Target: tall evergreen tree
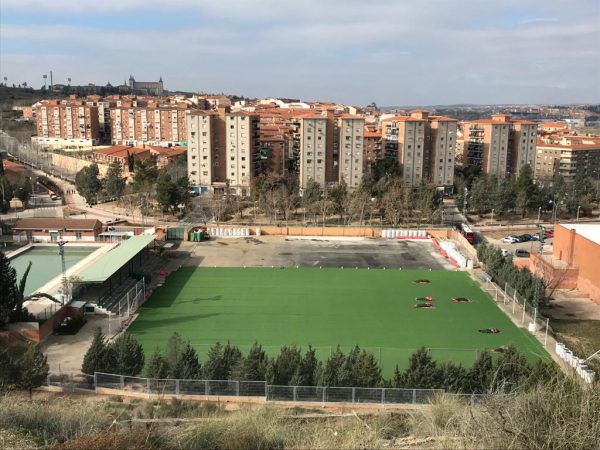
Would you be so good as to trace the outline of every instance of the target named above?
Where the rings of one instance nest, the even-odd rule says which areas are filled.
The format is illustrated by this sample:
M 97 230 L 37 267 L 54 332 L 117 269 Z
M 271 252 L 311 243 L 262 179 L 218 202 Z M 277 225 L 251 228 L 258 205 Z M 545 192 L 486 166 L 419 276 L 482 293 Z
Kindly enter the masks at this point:
M 283 346 L 278 356 L 269 362 L 267 373 L 267 380 L 269 384 L 280 385 L 289 385 L 294 375 L 300 368 L 302 356 L 299 349 L 295 346 Z
M 115 366 L 114 364 L 113 372 L 122 375 L 135 376 L 140 373 L 144 366 L 144 353 L 142 347 L 133 336 L 128 333 L 122 333 L 109 345 L 110 350 L 113 354 Z
M 75 182 L 76 188 L 79 194 L 83 196 L 90 205 L 96 203 L 98 194 L 102 187 L 99 177 L 99 171 L 97 163 L 94 163 L 89 166 L 82 168 L 76 175 Z
M 492 358 L 489 352 L 485 351 L 480 353 L 467 374 L 465 389 L 466 393 L 472 393 L 479 394 L 486 393 L 490 389 L 494 374 L 494 368 Z
M 234 379 L 246 381 L 262 381 L 266 380 L 266 372 L 268 364 L 268 358 L 261 345 L 255 342 L 248 352 L 248 355 L 239 360 L 232 372 L 232 376 Z
M 320 384 L 324 386 L 329 386 L 333 387 L 337 386 L 341 386 L 340 381 L 340 370 L 342 366 L 345 362 L 346 358 L 338 345 L 336 350 L 330 355 L 325 364 L 321 376 Z
M 169 338 L 167 342 L 166 348 L 165 357 L 168 363 L 171 368 L 175 366 L 184 347 L 184 343 L 182 338 L 180 334 L 175 331 Z
M 113 161 L 110 165 L 106 175 L 105 182 L 105 187 L 108 197 L 113 198 L 120 198 L 123 194 L 125 190 L 126 184 L 126 178 L 122 174 L 122 169 L 121 164 L 117 161 Z
M 199 362 L 197 353 L 188 341 L 184 346 L 175 364 L 172 368 L 172 377 L 179 379 L 196 379 L 200 378 L 201 372 L 201 366 Z
M 438 372 L 436 363 L 431 357 L 425 347 L 422 347 L 409 357 L 409 365 L 403 375 L 404 388 L 421 388 L 426 389 L 435 388 L 438 383 Z
M 363 349 L 360 353 L 354 367 L 354 386 L 361 387 L 375 387 L 379 385 L 382 379 L 381 370 L 375 358 L 374 354 Z
M 96 372 L 104 372 L 111 369 L 106 367 L 107 361 L 107 346 L 101 328 L 98 327 L 95 331 L 93 339 L 91 344 L 84 356 L 81 372 L 92 375 Z
M 49 367 L 47 363 L 47 359 L 40 350 L 36 344 L 29 344 L 28 345 L 24 352 L 18 360 L 17 363 L 19 370 L 19 376 L 17 386 L 22 389 L 28 390 L 31 399 L 32 394 L 32 389 L 41 386 L 48 376 L 49 371 Z
M 157 348 L 151 355 L 148 361 L 146 368 L 146 377 L 150 378 L 159 379 L 164 379 L 168 377 L 171 371 L 169 364 L 166 358 L 162 352 Z
M 17 282 L 16 270 L 11 266 L 8 259 L 4 253 L 0 249 L 0 286 L 2 287 L 0 290 L 0 328 L 6 325 L 10 320 L 17 306 L 19 296 L 19 292 Z
M 313 386 L 317 384 L 319 378 L 321 366 L 316 357 L 316 352 L 313 347 L 309 346 L 300 363 L 298 368 L 290 382 L 291 385 L 304 386 Z
M 233 367 L 238 363 L 242 356 L 239 348 L 228 343 L 225 346 L 218 342 L 209 349 L 206 361 L 203 365 L 203 377 L 212 380 L 226 380 L 230 378 Z

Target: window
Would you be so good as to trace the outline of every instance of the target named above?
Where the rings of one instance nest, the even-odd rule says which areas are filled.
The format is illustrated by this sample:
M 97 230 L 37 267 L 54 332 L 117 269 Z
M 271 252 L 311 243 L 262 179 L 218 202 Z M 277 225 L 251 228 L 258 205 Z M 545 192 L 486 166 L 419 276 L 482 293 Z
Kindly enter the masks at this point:
M 82 236 L 82 235 L 81 231 L 77 231 L 76 230 L 75 235 L 76 240 L 81 240 Z

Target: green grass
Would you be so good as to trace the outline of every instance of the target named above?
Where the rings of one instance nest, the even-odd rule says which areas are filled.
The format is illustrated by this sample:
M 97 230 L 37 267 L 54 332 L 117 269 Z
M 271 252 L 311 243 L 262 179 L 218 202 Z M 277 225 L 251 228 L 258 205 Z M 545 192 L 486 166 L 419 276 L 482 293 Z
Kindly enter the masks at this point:
M 163 349 L 171 333 L 176 331 L 193 344 L 203 358 L 209 346 L 218 341 L 236 343 L 245 352 L 256 339 L 273 356 L 283 344 L 295 344 L 306 348 L 310 343 L 323 360 L 338 343 L 345 350 L 356 344 L 373 352 L 381 360 L 384 376 L 390 376 L 396 364 L 405 368 L 409 355 L 421 346 L 427 346 L 436 360 L 450 360 L 470 366 L 479 351 L 511 344 L 516 346 L 531 360 L 548 357 L 543 348 L 525 329 L 518 329 L 466 273 L 453 271 L 338 269 L 289 268 L 285 269 L 251 268 L 184 268 L 168 276 L 167 283 L 152 294 L 128 330 L 142 343 L 147 354 L 158 347 Z M 415 297 L 433 296 L 436 308 L 431 310 L 414 309 Z M 498 327 L 502 332 L 495 335 L 478 333 L 479 328 Z M 453 297 L 468 297 L 472 303 L 459 304 L 449 301 Z M 432 284 L 422 286 L 413 282 L 418 279 L 430 279 Z

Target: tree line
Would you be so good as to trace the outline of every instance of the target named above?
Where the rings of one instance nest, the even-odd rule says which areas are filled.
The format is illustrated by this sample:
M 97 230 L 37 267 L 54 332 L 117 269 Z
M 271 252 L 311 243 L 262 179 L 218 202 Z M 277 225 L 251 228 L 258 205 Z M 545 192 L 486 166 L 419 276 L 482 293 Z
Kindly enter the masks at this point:
M 205 362 L 201 363 L 194 347 L 176 332 L 170 337 L 164 350 L 155 350 L 150 356 L 146 364 L 141 348 L 135 339 L 125 334 L 120 335 L 113 343 L 108 344 L 99 329 L 84 359 L 82 371 L 90 375 L 97 371 L 132 376 L 142 373 L 148 378 L 161 379 L 190 379 L 262 381 L 275 385 L 349 387 L 373 387 L 439 389 L 457 393 L 486 393 L 491 389 L 508 391 L 551 378 L 556 372 L 556 368 L 551 362 L 541 361 L 531 364 L 513 346 L 505 348 L 495 357 L 488 351 L 481 352 L 470 369 L 452 362 L 438 363 L 423 346 L 410 356 L 407 368 L 402 371 L 397 365 L 391 378 L 383 377 L 380 365 L 373 354 L 357 346 L 344 353 L 338 346 L 325 361 L 318 360 L 315 348 L 309 346 L 305 353 L 297 346 L 283 346 L 276 356 L 270 357 L 259 343 L 254 343 L 245 356 L 235 344 L 217 342 L 208 351 Z
M 253 179 L 249 197 L 242 197 L 225 193 L 213 195 L 210 201 L 199 199 L 192 214 L 196 219 L 206 222 L 223 222 L 235 217 L 242 220 L 249 209 L 264 215 L 272 222 L 287 222 L 293 220 L 311 223 L 315 225 L 333 222 L 346 225 L 356 223 L 363 225 L 374 220 L 387 222 L 394 227 L 411 223 L 431 223 L 440 216 L 442 195 L 439 190 L 423 182 L 416 187 L 411 187 L 402 181 L 400 165 L 395 160 L 381 160 L 374 163 L 372 168 L 356 189 L 349 189 L 344 181 L 332 186 L 323 187 L 313 179 L 309 179 L 304 188 L 300 189 L 297 175 L 290 173 L 283 176 L 278 174 L 261 174 Z
M 506 282 L 515 289 L 522 296 L 534 306 L 548 307 L 550 299 L 545 290 L 549 287 L 549 281 L 535 275 L 528 268 L 518 268 L 513 264 L 511 256 L 505 258 L 502 254 L 501 249 L 481 242 L 477 247 L 477 256 L 479 261 L 483 263 L 488 274 L 492 276 L 495 282 L 503 288 Z M 536 302 L 536 290 L 539 289 L 537 293 L 537 305 Z
M 581 215 L 591 215 L 593 204 L 599 200 L 597 191 L 594 187 L 590 178 L 580 171 L 576 172 L 572 182 L 567 183 L 562 175 L 556 173 L 551 179 L 534 181 L 532 168 L 528 164 L 521 168 L 519 175 L 515 178 L 499 179 L 495 176 L 481 175 L 479 168 L 469 168 L 456 178 L 455 198 L 457 206 L 466 213 L 472 212 L 481 215 L 493 211 L 498 218 L 510 212 L 518 213 L 523 217 L 544 212 L 553 212 L 558 218 L 562 214 L 575 215 L 579 208 Z
M 7 213 L 10 208 L 10 202 L 12 199 L 16 199 L 20 200 L 24 208 L 26 208 L 31 198 L 33 190 L 32 189 L 32 181 L 30 177 L 10 177 L 5 174 L 0 176 L 0 213 Z
M 91 205 L 104 201 L 116 200 L 131 211 L 138 209 L 143 216 L 148 215 L 156 203 L 161 212 L 170 212 L 174 214 L 179 210 L 188 206 L 191 196 L 190 192 L 191 188 L 186 173 L 182 174 L 181 161 L 168 171 L 158 171 L 155 158 L 149 158 L 143 161 L 135 160 L 132 154 L 127 159 L 127 170 L 133 174 L 130 183 L 123 174 L 123 168 L 118 160 L 111 162 L 105 176 L 101 177 L 98 165 L 95 163 L 83 168 L 76 174 L 75 185 L 78 192 Z

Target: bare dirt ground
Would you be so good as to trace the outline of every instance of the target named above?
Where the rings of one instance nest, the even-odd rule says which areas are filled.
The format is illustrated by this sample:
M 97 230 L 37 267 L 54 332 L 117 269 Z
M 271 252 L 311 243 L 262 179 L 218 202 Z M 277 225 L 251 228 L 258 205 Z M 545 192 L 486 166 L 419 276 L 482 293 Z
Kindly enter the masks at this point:
M 250 267 L 320 267 L 399 268 L 414 269 L 453 270 L 451 264 L 443 258 L 429 241 L 420 241 L 376 239 L 364 239 L 360 238 L 343 240 L 303 239 L 287 238 L 279 236 L 263 236 L 233 239 L 219 239 L 200 243 L 182 242 L 178 250 L 182 252 L 189 252 L 190 257 L 184 264 L 193 266 Z
M 553 294 L 552 307 L 543 312 L 553 319 L 576 320 L 596 320 L 600 321 L 600 306 L 596 303 L 588 298 L 583 296 L 578 290 L 555 290 Z

